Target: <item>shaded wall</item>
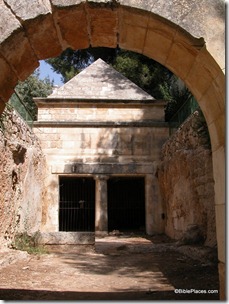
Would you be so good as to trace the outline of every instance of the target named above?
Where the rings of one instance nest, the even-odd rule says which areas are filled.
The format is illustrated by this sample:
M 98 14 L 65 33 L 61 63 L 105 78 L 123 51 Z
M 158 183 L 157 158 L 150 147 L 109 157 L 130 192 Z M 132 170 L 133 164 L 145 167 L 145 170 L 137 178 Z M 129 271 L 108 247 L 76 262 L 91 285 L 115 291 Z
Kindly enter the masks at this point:
M 162 195 L 163 202 L 166 207 L 166 223 L 165 230 L 166 234 L 175 239 L 181 239 L 184 235 L 185 231 L 193 224 L 198 225 L 203 232 L 205 239 L 205 245 L 212 247 L 216 245 L 215 221 L 214 194 L 214 185 L 212 163 L 212 157 L 209 140 L 206 127 L 202 122 L 201 116 L 197 110 L 163 146 L 161 164 L 158 173 L 159 183 Z
M 0 151 L 1 155 L 0 170 L 1 185 L 0 190 L 0 237 L 10 241 L 17 232 L 24 232 L 33 233 L 39 229 L 41 218 L 41 198 L 43 189 L 45 161 L 38 140 L 32 131 L 24 121 L 19 117 L 17 113 L 11 110 L 7 110 L 1 117 L 2 126 L 0 133 Z

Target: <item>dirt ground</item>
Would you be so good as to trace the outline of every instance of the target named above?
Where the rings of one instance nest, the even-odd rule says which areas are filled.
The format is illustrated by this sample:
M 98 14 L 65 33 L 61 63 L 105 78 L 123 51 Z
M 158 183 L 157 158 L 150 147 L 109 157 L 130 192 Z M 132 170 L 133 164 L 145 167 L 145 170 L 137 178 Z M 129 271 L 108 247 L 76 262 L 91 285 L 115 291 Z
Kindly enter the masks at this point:
M 216 253 L 211 250 L 197 246 L 179 246 L 165 236 L 150 237 L 130 235 L 111 236 L 97 239 L 95 246 L 84 245 L 72 246 L 55 246 L 49 247 L 49 253 L 41 255 L 22 254 L 18 251 L 13 252 L 14 258 L 9 259 L 11 252 L 1 255 L 0 264 L 0 300 L 85 300 L 89 301 L 104 300 L 124 301 L 161 300 L 219 300 L 219 287 Z M 187 254 L 193 256 L 188 258 Z

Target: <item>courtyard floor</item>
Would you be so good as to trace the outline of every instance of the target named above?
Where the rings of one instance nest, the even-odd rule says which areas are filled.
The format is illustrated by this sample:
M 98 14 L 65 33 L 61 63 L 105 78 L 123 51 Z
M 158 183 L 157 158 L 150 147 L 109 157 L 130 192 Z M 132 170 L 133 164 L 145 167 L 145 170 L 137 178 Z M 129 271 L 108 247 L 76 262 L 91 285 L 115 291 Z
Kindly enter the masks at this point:
M 49 247 L 49 253 L 41 255 L 22 254 L 18 251 L 11 252 L 1 255 L 0 266 L 0 299 L 5 300 L 85 300 L 89 301 L 104 300 L 124 301 L 161 300 L 218 300 L 220 296 L 217 292 L 219 288 L 218 278 L 217 261 L 214 256 L 201 247 L 195 246 L 178 246 L 165 236 L 149 237 L 131 235 L 115 235 L 97 239 L 95 246 L 90 245 L 72 246 L 55 246 Z M 185 253 L 193 254 L 192 258 Z M 15 257 L 10 259 L 10 255 Z

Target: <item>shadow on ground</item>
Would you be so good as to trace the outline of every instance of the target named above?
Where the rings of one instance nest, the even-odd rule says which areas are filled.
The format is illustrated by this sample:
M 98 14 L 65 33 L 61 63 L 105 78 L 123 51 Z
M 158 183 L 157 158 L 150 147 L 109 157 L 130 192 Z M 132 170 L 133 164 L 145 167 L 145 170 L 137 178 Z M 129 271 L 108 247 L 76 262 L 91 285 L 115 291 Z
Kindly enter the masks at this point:
M 173 291 L 136 292 L 99 292 L 65 292 L 61 292 L 45 290 L 24 290 L 8 289 L 0 290 L 0 298 L 6 301 L 23 300 L 79 300 L 90 301 L 107 300 L 122 301 L 120 300 L 129 301 L 139 301 L 146 300 L 144 301 L 157 300 L 218 300 L 218 297 L 214 296 L 195 294 L 177 294 Z M 4 296 L 4 298 L 1 297 Z
M 6 300 L 121 300 L 218 300 L 220 296 L 217 292 L 219 288 L 217 262 L 201 255 L 201 259 L 193 259 L 181 253 L 173 243 L 163 237 L 151 239 L 136 237 L 113 236 L 96 240 L 95 246 L 54 246 L 49 248 L 51 254 L 36 260 L 32 258 L 28 263 L 20 264 L 21 269 L 25 269 L 25 273 L 13 265 L 6 267 L 2 277 L 2 283 L 0 287 L 0 299 Z M 213 293 L 208 293 L 209 290 L 217 290 Z M 9 281 L 12 276 L 13 282 Z M 198 252 L 197 247 L 194 252 Z

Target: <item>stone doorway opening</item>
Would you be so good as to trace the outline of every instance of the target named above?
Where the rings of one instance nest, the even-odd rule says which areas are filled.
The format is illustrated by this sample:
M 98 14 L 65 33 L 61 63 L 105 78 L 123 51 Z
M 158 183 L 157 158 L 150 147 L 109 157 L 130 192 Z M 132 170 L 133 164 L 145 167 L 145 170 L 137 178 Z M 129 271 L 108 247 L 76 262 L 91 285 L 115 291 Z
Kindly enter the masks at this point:
M 93 178 L 89 177 L 78 177 L 60 176 L 59 179 L 59 231 L 79 232 L 82 231 L 95 231 L 95 182 Z
M 144 177 L 122 177 L 111 177 L 108 181 L 108 231 L 118 230 L 123 231 L 132 231 L 145 232 L 145 181 Z

